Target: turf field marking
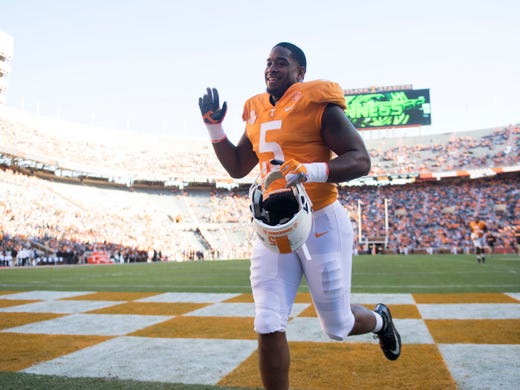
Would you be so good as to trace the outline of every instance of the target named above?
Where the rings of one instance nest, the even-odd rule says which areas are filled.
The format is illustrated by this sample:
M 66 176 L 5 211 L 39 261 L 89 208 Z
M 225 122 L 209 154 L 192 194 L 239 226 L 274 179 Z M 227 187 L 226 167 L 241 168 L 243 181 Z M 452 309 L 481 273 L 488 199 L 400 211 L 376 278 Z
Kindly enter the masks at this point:
M 113 315 L 99 314 L 73 314 L 64 317 L 28 324 L 5 330 L 7 332 L 37 334 L 63 334 L 86 335 L 112 336 L 123 335 L 167 320 L 171 318 L 170 316 L 147 315 L 129 315 L 117 314 Z
M 252 329 L 253 304 L 249 294 L 158 293 L 142 298 L 130 293 L 126 302 L 120 302 L 126 295 L 119 293 L 121 300 L 110 300 L 110 293 L 93 294 L 91 299 L 106 297 L 107 301 L 88 300 L 82 291 L 74 301 L 69 298 L 54 299 L 46 291 L 9 294 L 14 303 L 17 294 L 24 294 L 37 302 L 20 304 L 34 316 L 33 329 L 24 334 L 14 333 L 23 326 L 0 331 L 0 338 L 6 341 L 13 337 L 17 340 L 44 340 L 20 349 L 22 368 L 47 375 L 102 377 L 167 382 L 199 383 L 259 387 L 261 383 L 258 375 L 255 334 Z M 311 314 L 308 294 L 300 294 L 287 329 L 294 360 L 291 371 L 293 388 L 323 390 L 344 388 L 345 382 L 357 389 L 381 388 L 381 376 L 373 373 L 390 369 L 384 376 L 385 386 L 395 388 L 432 388 L 455 389 L 454 377 L 462 390 L 499 387 L 514 388 L 520 379 L 520 366 L 515 358 L 520 352 L 515 345 L 483 345 L 488 340 L 495 343 L 508 340 L 486 338 L 484 332 L 469 341 L 480 344 L 444 344 L 439 347 L 436 343 L 450 341 L 440 331 L 456 330 L 463 334 L 466 328 L 475 330 L 484 326 L 492 332 L 494 323 L 511 332 L 505 336 L 520 347 L 520 335 L 517 330 L 520 313 L 520 293 L 461 294 L 453 293 L 441 299 L 442 294 L 352 294 L 352 302 L 370 305 L 383 301 L 396 308 L 394 319 L 403 339 L 403 355 L 398 361 L 389 363 L 382 355 L 377 341 L 366 335 L 354 337 L 343 343 L 332 342 L 323 335 L 317 318 Z M 183 315 L 161 316 L 166 320 L 138 325 L 135 333 L 125 333 L 125 323 L 135 323 L 137 317 L 155 318 L 155 308 L 143 314 L 143 306 L 147 302 L 152 305 L 186 304 L 195 300 L 193 310 Z M 109 305 L 100 310 L 105 314 L 76 313 L 72 307 L 70 315 L 45 321 L 38 310 L 65 310 L 63 304 L 68 302 L 88 308 L 91 302 Z M 78 343 L 90 337 L 95 346 L 85 346 L 75 352 L 64 350 L 66 343 L 58 343 L 65 336 L 69 342 Z M 37 360 L 22 360 L 42 352 L 55 344 L 54 339 L 58 341 L 56 356 Z M 239 358 L 229 355 L 240 349 L 233 341 L 245 347 L 249 351 Z M 407 314 L 403 307 L 414 305 L 421 318 Z M 48 329 L 59 329 L 69 335 L 43 335 Z M 74 335 L 83 326 L 89 327 L 91 336 Z M 95 336 L 96 329 L 106 329 L 112 336 Z M 475 358 L 474 353 L 480 353 L 478 366 L 467 360 Z M 233 326 L 248 330 L 241 333 L 227 329 Z M 509 359 L 505 369 L 501 367 L 503 358 L 502 353 Z M 37 300 L 44 296 L 48 297 L 47 306 Z M 0 316 L 24 314 L 16 311 L 10 313 L 0 313 Z M 459 337 L 452 342 L 465 342 L 469 340 Z M 119 313 L 123 304 L 128 314 Z M 8 341 L 14 348 L 18 342 Z M 447 356 L 441 349 L 446 345 Z M 5 357 L 12 360 L 12 354 Z
M 28 368 L 23 372 L 46 375 L 56 375 L 72 377 L 97 377 L 129 379 L 141 381 L 153 381 L 175 383 L 213 385 L 255 351 L 257 347 L 257 340 L 237 340 L 165 338 L 154 338 L 125 336 L 116 338 Z
M 461 389 L 495 389 L 499 388 L 510 389 L 518 388 L 520 377 L 520 365 L 518 358 L 520 355 L 520 345 L 497 345 L 453 344 L 440 344 L 438 347 L 450 369 L 452 375 Z

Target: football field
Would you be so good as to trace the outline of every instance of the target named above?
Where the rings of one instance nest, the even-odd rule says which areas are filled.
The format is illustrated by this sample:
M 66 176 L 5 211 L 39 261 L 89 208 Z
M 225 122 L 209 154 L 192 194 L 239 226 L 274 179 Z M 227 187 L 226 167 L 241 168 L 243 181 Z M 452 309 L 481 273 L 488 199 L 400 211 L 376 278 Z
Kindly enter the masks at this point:
M 46 268 L 0 269 L 0 374 L 0 388 L 69 388 L 102 389 L 117 388 L 192 389 L 261 388 L 257 365 L 256 336 L 253 330 L 254 307 L 248 285 L 248 261 L 217 262 L 50 267 Z M 385 359 L 376 340 L 370 335 L 356 336 L 342 343 L 329 340 L 322 332 L 304 282 L 296 300 L 287 332 L 291 350 L 291 389 L 371 389 L 375 388 L 412 389 L 477 389 L 514 388 L 520 381 L 520 260 L 517 256 L 496 256 L 479 266 L 472 256 L 361 256 L 355 258 L 352 301 L 371 308 L 380 301 L 389 305 L 403 340 L 402 356 L 394 363 Z

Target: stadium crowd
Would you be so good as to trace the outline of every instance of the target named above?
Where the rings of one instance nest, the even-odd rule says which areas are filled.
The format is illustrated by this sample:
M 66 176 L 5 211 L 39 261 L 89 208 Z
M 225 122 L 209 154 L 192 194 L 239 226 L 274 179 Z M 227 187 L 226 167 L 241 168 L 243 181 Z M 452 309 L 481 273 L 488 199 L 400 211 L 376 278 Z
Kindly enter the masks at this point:
M 490 230 L 497 238 L 497 245 L 512 252 L 513 246 L 513 232 L 515 224 L 515 218 L 520 212 L 519 176 L 504 177 L 473 180 L 461 179 L 408 184 L 400 186 L 361 187 L 354 191 L 341 191 L 341 200 L 352 216 L 357 216 L 357 205 L 359 199 L 362 211 L 361 229 L 367 237 L 385 237 L 385 198 L 387 202 L 388 226 L 387 250 L 396 253 L 408 253 L 419 250 L 430 252 L 446 252 L 457 253 L 468 252 L 472 246 L 467 226 L 470 220 L 476 215 L 486 222 Z
M 391 141 L 385 139 L 378 142 L 368 142 L 369 149 L 373 162 L 372 175 L 399 173 L 417 173 L 458 170 L 477 168 L 500 167 L 517 165 L 520 160 L 519 146 L 520 142 L 520 125 L 510 125 L 504 127 L 483 131 L 467 132 L 457 135 L 453 133 L 448 135 L 424 137 L 412 137 L 408 139 L 399 139 Z
M 165 260 L 187 260 L 247 257 L 251 235 L 248 196 L 246 191 L 209 190 L 195 196 L 188 191 L 167 195 L 172 202 L 182 200 L 187 207 L 175 219 L 165 218 L 164 211 L 154 206 L 146 210 L 138 201 L 133 208 L 113 209 L 111 204 L 94 206 L 80 203 L 85 187 L 75 184 L 54 184 L 38 178 L 15 173 L 9 170 L 0 170 L 0 182 L 4 191 L 0 203 L 0 260 L 5 263 L 11 255 L 11 265 L 82 263 L 89 252 L 100 250 L 109 252 L 115 262 L 129 262 Z M 340 191 L 342 205 L 348 209 L 358 233 L 358 206 L 360 206 L 362 239 L 357 241 L 359 252 L 367 251 L 366 242 L 386 235 L 385 218 L 385 198 L 388 206 L 388 231 L 387 250 L 396 253 L 407 253 L 429 250 L 433 252 L 468 252 L 471 246 L 467 223 L 475 213 L 485 220 L 497 239 L 496 246 L 512 252 L 514 247 L 514 217 L 520 214 L 519 176 L 503 178 L 430 182 L 391 186 L 342 187 Z M 207 201 L 207 208 L 194 207 L 194 197 L 201 203 Z M 72 187 L 73 191 L 66 194 L 61 192 L 63 186 Z M 101 197 L 108 190 L 97 189 Z M 151 194 L 142 194 L 153 202 Z M 126 192 L 121 196 L 129 196 L 131 192 Z
M 114 262 L 129 262 L 244 258 L 248 256 L 252 234 L 246 185 L 232 191 L 209 185 L 196 191 L 192 188 L 137 190 L 133 188 L 98 188 L 81 183 L 69 184 L 39 178 L 10 165 L 7 156 L 18 156 L 58 167 L 153 180 L 178 180 L 185 182 L 227 177 L 210 151 L 208 142 L 190 145 L 164 142 L 148 137 L 146 142 L 138 137 L 88 135 L 72 135 L 63 130 L 48 131 L 37 122 L 22 121 L 11 115 L 0 115 L 0 266 L 13 265 L 69 264 L 86 262 L 90 252 L 106 251 Z M 473 215 L 479 215 L 497 238 L 495 247 L 511 252 L 515 245 L 514 231 L 520 211 L 519 173 L 470 180 L 462 178 L 397 185 L 340 186 L 340 201 L 349 211 L 357 232 L 357 252 L 368 252 L 368 244 L 384 238 L 386 250 L 394 253 L 427 252 L 467 252 L 472 248 L 466 224 Z M 511 125 L 500 128 L 434 137 L 415 137 L 367 142 L 373 159 L 372 175 L 400 173 L 440 172 L 448 170 L 512 166 L 519 165 L 520 125 Z M 388 231 L 384 221 L 388 216 Z
M 172 137 L 148 136 L 141 134 L 124 134 L 96 129 L 80 129 L 72 133 L 62 122 L 21 122 L 18 116 L 8 115 L 0 110 L 0 151 L 24 156 L 56 166 L 131 179 L 164 180 L 181 180 L 217 178 L 228 178 L 227 174 L 218 162 L 206 140 L 182 139 Z M 520 163 L 520 124 L 489 129 L 431 136 L 388 138 L 367 142 L 372 159 L 371 175 L 434 172 L 478 168 L 513 166 Z M 257 173 L 252 173 L 249 177 L 254 178 Z

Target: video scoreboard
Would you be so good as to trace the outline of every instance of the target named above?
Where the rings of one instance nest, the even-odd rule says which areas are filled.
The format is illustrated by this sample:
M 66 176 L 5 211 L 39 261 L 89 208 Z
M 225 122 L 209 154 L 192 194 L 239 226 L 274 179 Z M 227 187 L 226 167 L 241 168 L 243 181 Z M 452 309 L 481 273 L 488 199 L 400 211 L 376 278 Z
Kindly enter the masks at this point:
M 423 126 L 431 125 L 431 117 L 430 96 L 429 89 L 413 89 L 410 87 L 404 86 L 399 89 L 395 89 L 392 87 L 385 87 L 350 90 L 345 91 L 345 98 L 347 106 L 346 113 L 347 116 L 358 130 L 398 127 Z

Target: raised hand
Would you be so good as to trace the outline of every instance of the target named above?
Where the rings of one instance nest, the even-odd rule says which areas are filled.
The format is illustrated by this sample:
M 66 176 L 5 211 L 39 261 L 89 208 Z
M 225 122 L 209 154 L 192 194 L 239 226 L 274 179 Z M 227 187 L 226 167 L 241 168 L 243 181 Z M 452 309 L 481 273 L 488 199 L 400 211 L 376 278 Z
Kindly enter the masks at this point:
M 207 92 L 203 96 L 199 98 L 199 106 L 203 119 L 206 124 L 217 124 L 222 123 L 226 114 L 227 110 L 227 102 L 223 103 L 222 107 L 220 107 L 218 90 L 215 88 L 207 88 Z

